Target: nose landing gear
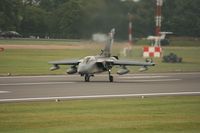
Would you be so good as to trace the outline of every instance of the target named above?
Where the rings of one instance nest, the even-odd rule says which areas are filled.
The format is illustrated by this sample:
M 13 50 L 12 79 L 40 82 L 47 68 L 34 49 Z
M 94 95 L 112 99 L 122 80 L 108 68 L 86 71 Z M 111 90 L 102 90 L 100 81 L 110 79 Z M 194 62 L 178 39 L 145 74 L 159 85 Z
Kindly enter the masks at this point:
M 85 74 L 85 82 L 90 82 L 90 78 L 91 76 L 94 77 L 94 75 L 92 74 Z M 83 74 L 82 76 L 84 76 Z
M 89 74 L 85 74 L 85 82 L 90 82 L 90 75 Z

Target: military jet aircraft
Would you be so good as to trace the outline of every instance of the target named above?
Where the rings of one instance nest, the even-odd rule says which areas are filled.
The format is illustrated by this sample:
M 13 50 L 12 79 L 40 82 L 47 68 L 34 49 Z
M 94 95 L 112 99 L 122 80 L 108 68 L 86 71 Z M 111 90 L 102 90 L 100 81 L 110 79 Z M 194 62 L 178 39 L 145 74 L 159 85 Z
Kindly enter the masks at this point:
M 149 66 L 153 66 L 156 65 L 152 62 L 151 61 L 147 62 L 142 62 L 127 60 L 119 60 L 117 56 L 111 56 L 111 49 L 114 39 L 115 28 L 114 30 L 113 28 L 109 34 L 107 45 L 106 43 L 104 50 L 101 51 L 101 54 L 94 56 L 87 56 L 79 60 L 69 60 L 53 61 L 48 63 L 53 64 L 53 65 L 50 69 L 51 71 L 56 70 L 60 68 L 60 65 L 71 65 L 71 69 L 70 67 L 67 71 L 68 74 L 73 74 L 77 73 L 84 77 L 85 78 L 85 82 L 89 82 L 92 75 L 93 77 L 95 73 L 99 73 L 107 71 L 109 76 L 109 81 L 112 82 L 113 82 L 113 77 L 111 74 L 111 70 L 114 65 L 120 66 L 120 68 L 117 72 L 117 74 L 121 75 L 126 74 L 130 71 L 125 67 L 128 66 L 142 66 L 141 70 L 147 70 L 148 65 Z

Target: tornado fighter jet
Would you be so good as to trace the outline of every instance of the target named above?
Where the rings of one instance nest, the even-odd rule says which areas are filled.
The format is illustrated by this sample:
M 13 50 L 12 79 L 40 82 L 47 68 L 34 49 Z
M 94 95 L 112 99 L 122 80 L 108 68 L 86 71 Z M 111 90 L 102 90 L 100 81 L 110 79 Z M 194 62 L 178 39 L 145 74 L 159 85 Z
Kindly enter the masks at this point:
M 95 75 L 94 74 L 108 71 L 109 82 L 113 82 L 113 77 L 111 74 L 111 70 L 113 67 L 114 66 L 120 66 L 120 69 L 116 73 L 120 75 L 127 74 L 129 71 L 126 66 L 141 66 L 141 70 L 145 70 L 149 69 L 146 67 L 150 66 L 154 66 L 155 64 L 151 61 L 141 62 L 129 60 L 119 60 L 117 56 L 111 56 L 111 49 L 114 39 L 115 29 L 112 29 L 110 33 L 106 44 L 104 50 L 101 50 L 101 52 L 99 55 L 93 56 L 87 56 L 79 60 L 68 60 L 54 61 L 48 62 L 53 65 L 50 69 L 51 71 L 56 70 L 60 68 L 60 65 L 70 65 L 71 67 L 67 70 L 67 74 L 73 74 L 77 73 L 84 77 L 85 81 L 85 82 L 89 82 L 91 77 Z

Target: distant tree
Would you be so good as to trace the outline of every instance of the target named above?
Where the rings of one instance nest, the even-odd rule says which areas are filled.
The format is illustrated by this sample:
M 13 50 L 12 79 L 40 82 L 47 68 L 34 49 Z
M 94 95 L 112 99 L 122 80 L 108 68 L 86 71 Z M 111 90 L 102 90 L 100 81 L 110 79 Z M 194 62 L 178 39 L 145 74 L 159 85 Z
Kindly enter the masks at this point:
M 39 5 L 40 1 L 43 1 L 41 0 L 22 0 L 24 5 L 29 5 L 30 6 L 35 5 Z
M 163 27 L 165 30 L 172 31 L 176 34 L 180 36 L 200 36 L 200 7 L 199 9 L 200 1 L 198 0 L 173 0 L 175 1 L 166 0 L 164 5 L 163 12 L 164 14 Z
M 0 30 L 4 31 L 7 30 L 15 30 L 22 34 L 26 36 L 34 35 L 43 37 L 47 35 L 48 36 L 56 38 L 90 38 L 93 33 L 99 32 L 106 33 L 112 28 L 116 28 L 116 38 L 121 39 L 128 39 L 128 13 L 132 15 L 133 29 L 133 37 L 145 37 L 151 34 L 155 34 L 155 12 L 156 0 L 141 0 L 137 2 L 133 2 L 132 0 L 126 0 L 124 3 L 120 0 L 0 0 Z M 199 6 L 200 4 L 200 0 L 164 0 L 162 11 L 162 31 L 171 31 L 180 36 L 200 36 L 200 16 L 199 14 L 200 10 Z
M 52 12 L 56 9 L 60 7 L 59 6 L 64 4 L 66 2 L 70 0 L 40 0 L 39 3 L 40 8 L 46 10 L 44 11 Z
M 21 0 L 0 0 L 0 30 L 6 31 L 7 30 L 18 30 L 20 22 L 21 22 L 22 18 L 21 14 L 22 4 Z
M 81 5 L 79 0 L 73 1 L 75 0 L 70 0 L 61 5 L 53 12 L 53 16 L 52 27 L 53 32 L 57 34 L 57 37 L 62 38 L 78 38 L 80 37 L 79 32 L 78 26 L 80 25 L 80 18 L 82 13 L 81 10 Z
M 46 22 L 45 24 L 46 13 L 45 11 L 41 9 L 36 6 L 31 6 L 27 5 L 25 8 L 25 11 L 23 13 L 23 19 L 21 23 L 21 31 L 24 36 L 32 36 L 30 35 L 44 37 L 46 35 L 47 29 Z

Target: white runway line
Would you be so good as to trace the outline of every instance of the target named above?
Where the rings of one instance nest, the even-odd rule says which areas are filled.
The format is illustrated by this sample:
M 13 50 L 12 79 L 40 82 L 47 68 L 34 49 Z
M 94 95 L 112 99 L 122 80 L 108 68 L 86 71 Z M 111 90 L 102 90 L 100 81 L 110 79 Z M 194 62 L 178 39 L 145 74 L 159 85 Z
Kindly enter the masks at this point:
M 63 78 L 69 75 L 48 75 L 46 76 L 10 76 L 4 77 L 0 77 L 0 79 L 18 79 L 23 78 L 21 79 L 26 78 L 52 78 L 50 77 L 54 78 L 58 78 L 63 77 Z M 73 74 L 73 76 L 74 76 L 74 75 Z
M 127 79 L 141 79 L 154 78 L 166 78 L 170 76 L 154 76 L 148 75 L 150 76 L 132 76 L 120 77 L 118 78 Z
M 200 92 L 175 92 L 173 93 L 153 93 L 137 94 L 127 94 L 111 95 L 98 95 L 82 96 L 74 96 L 58 97 L 48 97 L 32 98 L 26 98 L 10 99 L 0 99 L 0 102 L 12 102 L 16 101 L 14 102 L 21 101 L 30 101 L 47 100 L 54 100 L 58 99 L 61 100 L 61 99 L 65 100 L 70 99 L 81 99 L 98 98 L 106 98 L 123 97 L 138 97 L 142 96 L 140 97 L 149 96 L 163 96 L 180 95 L 200 95 Z
M 0 93 L 11 93 L 8 91 L 0 91 Z
M 146 79 L 142 80 L 141 79 L 139 80 L 123 80 L 125 81 L 123 82 L 128 81 L 132 82 L 130 81 L 135 82 L 166 82 L 175 81 L 179 81 L 183 79 L 148 79 L 144 80 Z M 122 82 L 124 81 L 122 80 L 121 80 Z
M 0 84 L 0 86 L 16 86 L 29 85 L 48 85 L 52 84 L 50 85 L 57 84 L 71 84 L 76 82 L 39 82 L 37 83 L 12 83 L 4 84 Z

